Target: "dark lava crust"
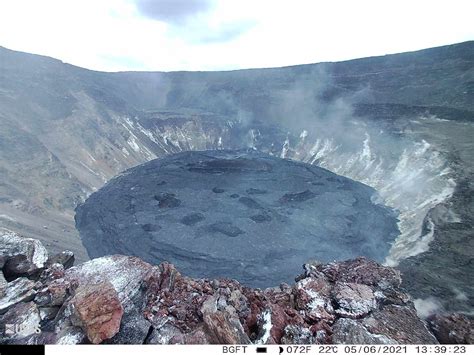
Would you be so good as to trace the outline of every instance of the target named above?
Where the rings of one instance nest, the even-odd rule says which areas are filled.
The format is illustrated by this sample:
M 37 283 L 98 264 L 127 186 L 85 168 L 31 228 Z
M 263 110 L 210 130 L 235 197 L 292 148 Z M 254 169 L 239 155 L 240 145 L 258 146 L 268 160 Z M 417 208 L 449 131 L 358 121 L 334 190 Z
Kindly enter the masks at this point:
M 351 258 L 363 255 L 381 262 L 388 252 L 391 242 L 398 234 L 395 215 L 390 209 L 372 202 L 375 189 L 312 165 L 282 159 L 254 151 L 253 150 L 185 152 L 152 161 L 131 169 L 113 179 L 76 209 L 76 225 L 91 258 L 117 253 L 138 256 L 151 263 L 169 261 L 189 276 L 210 278 L 225 277 L 234 278 L 249 286 L 258 287 L 274 286 L 281 282 L 292 282 L 294 275 L 300 271 L 301 265 L 311 259 L 325 262 Z

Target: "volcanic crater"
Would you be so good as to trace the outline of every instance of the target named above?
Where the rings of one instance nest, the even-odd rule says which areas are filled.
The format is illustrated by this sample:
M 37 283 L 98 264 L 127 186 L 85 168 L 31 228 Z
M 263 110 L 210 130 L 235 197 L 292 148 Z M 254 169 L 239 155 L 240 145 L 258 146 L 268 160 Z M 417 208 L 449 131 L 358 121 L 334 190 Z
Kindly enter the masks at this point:
M 319 167 L 279 158 L 252 150 L 184 152 L 151 161 L 131 169 L 113 179 L 101 189 L 90 196 L 76 211 L 76 225 L 91 258 L 118 253 L 138 256 L 151 263 L 170 261 L 185 273 L 198 278 L 228 277 L 236 279 L 248 286 L 263 287 L 275 286 L 282 282 L 292 282 L 304 262 L 315 259 L 324 262 L 352 258 L 362 255 L 382 262 L 388 253 L 390 244 L 398 234 L 395 211 L 375 202 L 376 191 L 372 188 Z

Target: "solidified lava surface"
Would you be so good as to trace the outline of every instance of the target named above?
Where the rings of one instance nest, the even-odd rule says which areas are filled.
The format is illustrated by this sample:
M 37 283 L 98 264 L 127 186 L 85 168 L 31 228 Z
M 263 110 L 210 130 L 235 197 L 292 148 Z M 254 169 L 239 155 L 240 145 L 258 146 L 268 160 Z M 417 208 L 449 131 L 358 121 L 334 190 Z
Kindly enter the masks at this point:
M 282 159 L 252 150 L 233 151 L 216 151 L 184 152 L 151 161 L 131 169 L 111 180 L 76 209 L 76 225 L 90 257 L 117 254 L 135 255 L 151 263 L 168 261 L 176 265 L 184 274 L 200 278 L 232 277 L 246 285 L 254 287 L 275 286 L 282 282 L 292 283 L 295 274 L 300 272 L 302 264 L 310 260 L 325 262 L 365 256 L 381 262 L 388 253 L 391 243 L 398 234 L 396 214 L 389 208 L 375 203 L 376 191 L 370 187 L 313 165 Z

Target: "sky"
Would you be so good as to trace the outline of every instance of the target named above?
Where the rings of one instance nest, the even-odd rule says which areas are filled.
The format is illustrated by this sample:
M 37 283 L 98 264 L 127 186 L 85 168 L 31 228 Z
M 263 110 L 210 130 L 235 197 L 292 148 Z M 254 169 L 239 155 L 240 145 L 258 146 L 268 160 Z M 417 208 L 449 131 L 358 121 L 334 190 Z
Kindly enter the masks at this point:
M 430 1 L 416 0 L 167 0 L 0 0 L 0 47 L 50 56 L 71 64 L 95 70 L 107 71 L 144 70 L 154 71 L 199 70 L 229 70 L 247 68 L 275 67 L 327 61 L 336 61 L 415 50 L 461 42 L 474 39 L 474 26 L 472 20 L 474 0 Z

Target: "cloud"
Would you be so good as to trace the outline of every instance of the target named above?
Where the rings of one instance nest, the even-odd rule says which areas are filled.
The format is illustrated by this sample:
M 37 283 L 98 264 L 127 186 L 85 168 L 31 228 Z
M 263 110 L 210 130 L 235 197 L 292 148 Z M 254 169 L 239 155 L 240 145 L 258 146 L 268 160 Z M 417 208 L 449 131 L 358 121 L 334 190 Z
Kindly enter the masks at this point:
M 194 16 L 208 12 L 214 7 L 214 1 L 210 0 L 136 0 L 135 3 L 137 8 L 141 14 L 152 19 L 169 23 L 175 25 L 180 25 L 186 22 L 190 18 Z
M 187 28 L 176 29 L 175 31 L 183 38 L 192 43 L 203 44 L 209 44 L 227 42 L 237 38 L 241 35 L 246 32 L 254 26 L 256 22 L 250 21 L 239 21 L 241 22 L 225 23 L 219 24 L 215 26 L 209 26 L 204 23 L 198 22 Z
M 388 12 L 384 10 L 385 6 L 375 6 L 371 0 L 346 1 L 341 13 L 341 1 L 323 1 L 299 0 L 295 2 L 264 0 L 83 0 L 38 0 L 0 1 L 0 45 L 13 49 L 51 56 L 73 64 L 92 69 L 109 71 L 116 70 L 227 70 L 243 68 L 259 68 L 342 60 L 413 50 L 469 40 L 474 37 L 469 0 L 464 0 L 453 7 L 444 2 L 430 2 L 428 8 L 425 3 L 405 0 L 392 1 Z M 132 60 L 119 60 L 124 54 Z M 399 19 L 403 17 L 403 26 L 399 26 Z
M 246 32 L 257 23 L 253 20 L 242 18 L 235 19 L 222 18 L 222 5 L 213 0 L 134 0 L 136 8 L 141 15 L 156 21 L 162 22 L 167 24 L 170 38 L 179 38 L 190 44 L 211 44 L 228 42 L 238 37 L 242 34 Z

